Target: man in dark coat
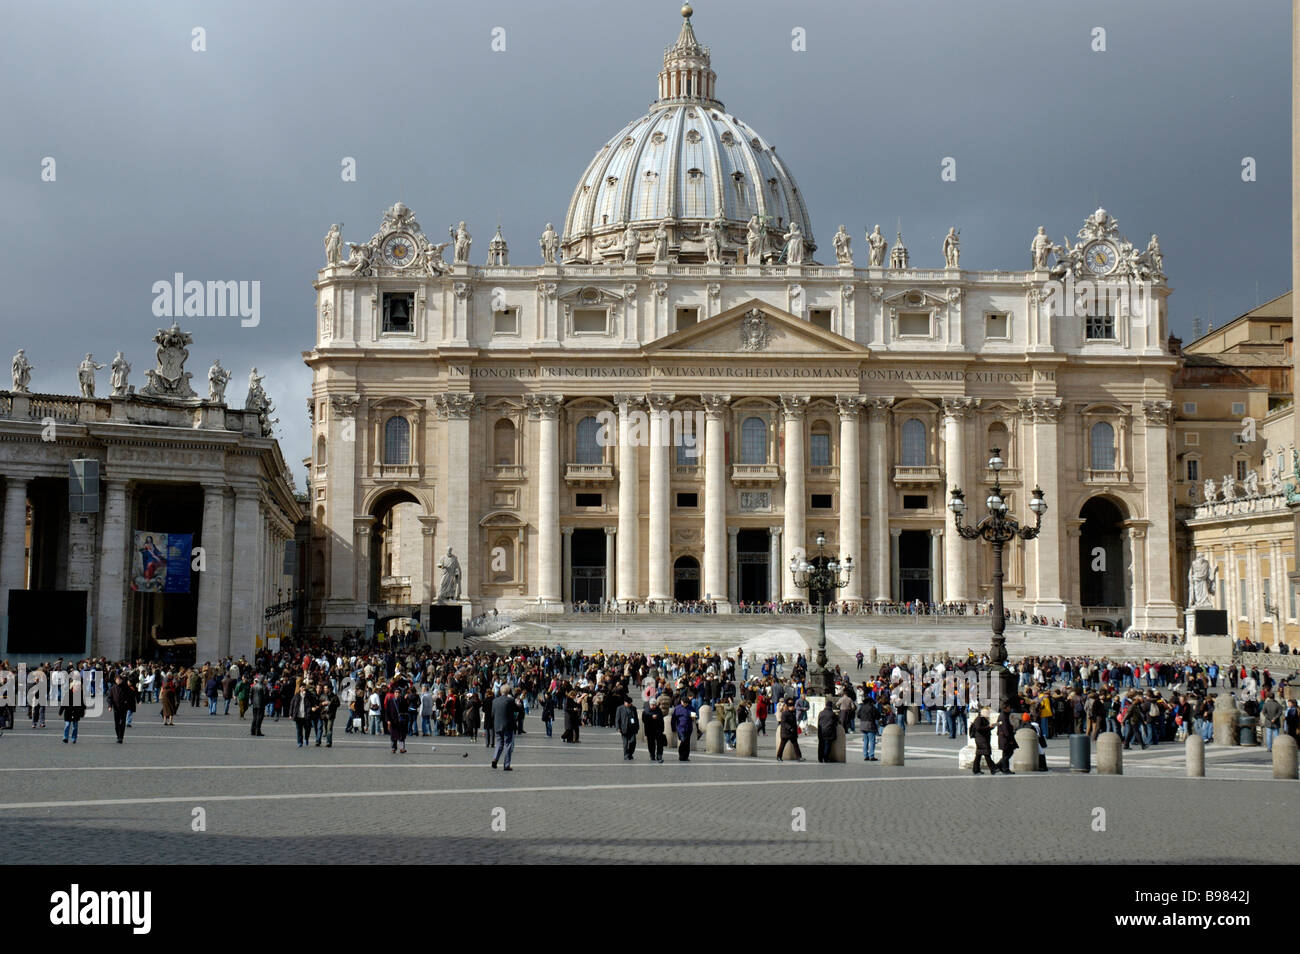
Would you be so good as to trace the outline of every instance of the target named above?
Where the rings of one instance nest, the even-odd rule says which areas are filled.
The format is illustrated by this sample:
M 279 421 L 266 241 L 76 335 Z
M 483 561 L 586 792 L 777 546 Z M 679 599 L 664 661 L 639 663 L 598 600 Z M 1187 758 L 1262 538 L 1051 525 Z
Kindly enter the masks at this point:
M 973 767 L 973 774 L 978 775 L 982 774 L 980 767 L 981 757 L 987 762 L 991 774 L 996 774 L 997 768 L 992 761 L 991 754 L 991 735 L 992 727 L 983 709 L 971 726 L 972 735 L 975 740 L 975 746 L 976 752 Z
M 776 756 L 778 761 L 783 761 L 783 753 L 787 743 L 793 746 L 795 758 L 799 761 L 806 761 L 800 750 L 797 739 L 798 733 L 798 723 L 793 700 L 786 700 L 779 713 L 779 733 L 780 741 Z
M 639 724 L 637 714 L 631 698 L 625 696 L 622 704 L 617 711 L 615 717 L 615 726 L 622 738 L 623 742 L 624 759 L 630 761 L 634 759 Z
M 304 680 L 301 685 L 298 692 L 292 696 L 289 707 L 289 716 L 295 723 L 297 738 L 297 747 L 304 747 L 310 739 L 313 709 L 316 705 L 316 699 L 310 688 L 309 684 Z
M 1001 757 L 995 768 L 1007 774 L 1014 774 L 1010 767 L 1010 761 L 1013 753 L 1018 747 L 1015 737 L 1016 725 L 1013 718 L 1009 703 L 1003 703 L 997 728 L 997 732 Z
M 878 716 L 876 705 L 871 696 L 864 693 L 862 700 L 857 710 L 857 719 L 859 728 L 863 735 L 863 761 L 878 761 L 874 754 L 877 740 Z
M 841 727 L 841 718 L 832 700 L 828 697 L 818 717 L 818 762 L 833 762 L 832 753 L 833 744 Z
M 249 692 L 249 702 L 251 707 L 252 717 L 250 732 L 251 736 L 262 736 L 261 726 L 265 715 L 265 710 L 269 697 L 262 676 L 257 675 Z
M 134 701 L 130 688 L 125 682 L 120 671 L 115 678 L 114 685 L 108 690 L 107 701 L 112 711 L 117 744 L 122 744 L 124 738 L 127 712 L 133 707 Z
M 694 727 L 695 714 L 690 704 L 689 698 L 683 694 L 672 711 L 672 725 L 679 738 L 678 752 L 680 761 L 689 761 L 690 745 Z
M 664 713 L 654 700 L 648 700 L 642 714 L 650 761 L 663 763 L 663 752 L 666 742 Z
M 503 771 L 512 771 L 511 763 L 514 747 L 514 739 L 516 720 L 516 703 L 508 688 L 504 686 L 500 693 L 492 702 L 492 715 L 496 736 L 496 746 L 491 765 L 494 770 L 504 754 Z

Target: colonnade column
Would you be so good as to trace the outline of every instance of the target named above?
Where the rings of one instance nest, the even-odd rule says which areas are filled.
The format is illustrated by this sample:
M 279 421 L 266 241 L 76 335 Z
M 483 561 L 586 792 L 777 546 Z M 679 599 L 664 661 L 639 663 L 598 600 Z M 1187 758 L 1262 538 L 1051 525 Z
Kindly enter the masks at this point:
M 614 598 L 616 575 L 616 530 L 612 527 L 605 527 L 605 550 L 606 584 L 604 592 L 606 602 Z
M 785 394 L 779 396 L 783 411 L 784 427 L 784 541 L 782 598 L 787 601 L 804 600 L 807 594 L 795 585 L 793 575 L 787 571 L 792 558 L 806 556 L 806 524 L 805 520 L 806 496 L 804 437 L 803 429 L 806 409 L 809 399 L 806 395 Z
M 27 487 L 28 482 L 24 477 L 6 477 L 2 536 L 0 540 L 0 611 L 7 613 L 9 589 L 25 589 L 27 584 L 25 568 Z
M 234 551 L 235 557 L 231 580 L 231 621 L 228 639 L 218 641 L 218 656 L 232 652 L 253 654 L 255 635 L 261 631 L 263 606 L 259 599 L 258 557 L 260 526 L 260 488 L 255 484 L 236 484 L 234 488 Z M 367 551 L 364 558 L 357 561 L 364 569 L 368 579 L 369 560 Z M 361 543 L 368 543 L 368 534 L 358 533 L 353 537 Z
M 229 586 L 229 565 L 224 558 L 225 488 L 218 484 L 204 484 L 204 493 L 201 538 L 200 542 L 203 550 L 203 570 L 198 581 L 199 593 L 197 623 L 197 660 L 218 659 L 224 636 L 221 627 L 222 617 L 221 606 L 227 602 L 226 596 Z
M 471 494 L 474 482 L 465 475 L 451 473 L 443 484 L 441 523 L 446 526 L 445 542 L 459 560 L 461 571 L 461 603 L 470 606 L 473 598 L 481 593 L 481 557 L 477 522 L 472 515 Z M 470 436 L 470 420 L 485 400 L 484 395 L 467 392 L 449 392 L 435 397 L 435 409 L 445 422 L 447 462 L 471 461 Z
M 868 439 L 870 451 L 869 464 L 870 525 L 868 555 L 864 562 L 864 571 L 871 574 L 869 588 L 870 600 L 889 601 L 891 597 L 889 518 L 889 449 L 887 423 L 894 397 L 874 397 L 867 400 L 869 416 Z
M 327 516 L 326 522 L 329 533 L 329 586 L 326 607 L 326 621 L 333 627 L 356 626 L 355 605 L 358 600 L 365 601 L 365 594 L 356 594 L 355 580 L 357 564 L 369 556 L 355 552 L 353 519 L 355 514 L 357 482 L 356 478 L 357 420 L 360 399 L 357 395 L 337 394 L 330 397 L 327 481 L 328 485 Z
M 651 394 L 646 397 L 650 407 L 649 490 L 648 600 L 663 601 L 671 599 L 671 565 L 669 529 L 669 503 L 670 493 L 669 460 L 671 436 L 667 415 L 676 395 L 666 394 Z
M 965 420 L 970 410 L 976 403 L 975 399 L 964 397 L 943 399 L 943 413 L 945 456 L 945 499 L 953 487 L 969 491 L 968 495 L 973 503 L 977 496 L 974 485 L 966 487 L 966 454 L 964 436 Z M 945 534 L 945 572 L 944 590 L 947 601 L 966 601 L 970 599 L 965 549 L 960 534 Z M 946 506 L 946 498 L 942 503 Z
M 620 393 L 613 396 L 618 409 L 618 470 L 617 597 L 619 601 L 637 601 L 639 596 L 638 547 L 639 497 L 638 449 L 631 438 L 631 416 L 644 402 L 644 398 L 632 394 Z
M 538 490 L 538 541 L 536 590 L 538 602 L 543 608 L 558 608 L 561 603 L 561 543 L 559 525 L 559 435 L 558 420 L 563 398 L 557 395 L 535 395 L 530 398 L 530 418 L 536 421 L 538 426 L 538 463 L 536 479 Z
M 863 557 L 861 542 L 861 477 L 859 447 L 860 412 L 864 399 L 858 394 L 836 396 L 840 417 L 840 458 L 839 557 L 850 556 L 857 569 L 850 576 L 841 598 L 844 602 L 861 603 L 863 590 L 862 573 L 865 569 L 866 562 Z
M 718 601 L 720 610 L 730 606 L 725 603 L 727 579 L 726 494 L 726 468 L 724 416 L 730 398 L 730 394 L 701 394 L 706 419 L 705 436 L 704 578 L 702 596 Z
M 103 536 L 100 545 L 100 566 L 93 652 L 109 659 L 123 659 L 125 645 L 124 590 L 126 575 L 128 536 L 130 520 L 127 480 L 101 478 Z M 5 517 L 7 534 L 10 509 L 7 498 Z

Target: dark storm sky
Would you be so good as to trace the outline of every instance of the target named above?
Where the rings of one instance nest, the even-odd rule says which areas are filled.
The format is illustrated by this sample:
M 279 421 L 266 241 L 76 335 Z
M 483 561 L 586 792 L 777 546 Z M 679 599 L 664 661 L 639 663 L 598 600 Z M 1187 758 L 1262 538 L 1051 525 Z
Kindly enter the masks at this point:
M 651 102 L 662 54 L 681 26 L 677 2 L 300 2 L 6 3 L 0 40 L 0 276 L 3 280 L 3 359 L 24 346 L 35 367 L 33 390 L 75 393 L 75 364 L 88 349 L 103 363 L 124 348 L 138 388 L 153 360 L 153 283 L 183 271 L 187 279 L 261 281 L 261 325 L 247 329 L 235 318 L 187 318 L 196 387 L 215 356 L 235 372 L 228 397 L 241 404 L 250 364 L 258 365 L 280 410 L 285 454 L 301 487 L 309 377 L 299 355 L 314 343 L 313 280 L 329 223 L 343 220 L 346 239 L 366 240 L 391 202 L 405 200 L 435 241 L 453 220 L 467 219 L 479 262 L 500 214 L 516 265 L 538 262 L 536 237 L 548 219 L 560 226 L 577 178 L 603 142 Z M 1220 323 L 1289 288 L 1290 5 L 1282 0 L 1094 0 L 1090 3 L 836 0 L 699 0 L 693 21 L 700 40 L 711 47 L 721 100 L 776 146 L 806 195 L 824 262 L 837 224 L 848 225 L 861 261 L 864 229 L 878 221 L 891 237 L 899 218 L 915 266 L 939 266 L 941 238 L 951 224 L 961 229 L 964 268 L 1025 268 L 1031 235 L 1040 223 L 1057 242 L 1100 203 L 1136 245 L 1158 231 L 1170 280 L 1172 330 L 1189 338 L 1194 315 Z M 957 181 L 940 181 L 942 158 L 957 159 Z M 341 181 L 340 161 L 357 159 L 357 182 Z M 1256 159 L 1257 182 L 1242 182 L 1242 157 Z M 57 181 L 41 181 L 42 158 L 56 159 Z M 190 49 L 195 26 L 206 30 L 206 53 Z M 1092 51 L 1095 27 L 1106 29 L 1106 52 Z M 791 50 L 796 27 L 806 34 L 806 53 Z M 505 52 L 490 48 L 496 27 L 505 29 Z

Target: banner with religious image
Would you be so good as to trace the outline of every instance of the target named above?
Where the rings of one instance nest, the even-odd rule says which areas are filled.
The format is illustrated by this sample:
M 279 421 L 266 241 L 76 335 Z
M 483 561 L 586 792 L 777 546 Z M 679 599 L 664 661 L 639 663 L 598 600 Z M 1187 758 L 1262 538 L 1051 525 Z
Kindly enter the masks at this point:
M 152 593 L 190 593 L 190 579 L 192 543 L 192 534 L 172 534 L 136 530 L 134 534 L 131 570 L 131 589 L 137 592 Z

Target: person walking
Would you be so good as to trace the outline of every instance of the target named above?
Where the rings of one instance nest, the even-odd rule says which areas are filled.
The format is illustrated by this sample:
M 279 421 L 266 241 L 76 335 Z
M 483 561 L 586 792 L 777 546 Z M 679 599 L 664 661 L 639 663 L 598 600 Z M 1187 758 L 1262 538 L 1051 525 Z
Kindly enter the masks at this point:
M 503 687 L 500 693 L 492 702 L 491 716 L 496 736 L 496 748 L 490 765 L 494 770 L 504 755 L 503 771 L 512 771 L 511 762 L 515 744 L 514 739 L 516 722 L 515 717 L 516 702 L 507 687 Z
M 384 717 L 388 724 L 388 728 L 391 744 L 391 750 L 393 754 L 406 754 L 405 744 L 407 733 L 407 714 L 405 700 L 400 686 L 395 685 L 391 689 L 386 699 L 383 711 Z
M 292 698 L 289 709 L 289 716 L 295 722 L 297 737 L 297 747 L 301 748 L 310 741 L 313 710 L 317 703 L 310 691 L 309 684 L 304 680 Z
M 1260 707 L 1260 720 L 1264 728 L 1265 742 L 1267 751 L 1271 752 L 1273 741 L 1282 731 L 1283 725 L 1282 720 L 1285 710 L 1274 694 L 1265 689 L 1260 694 L 1265 698 Z
M 998 770 L 991 757 L 991 725 L 988 718 L 989 709 L 986 707 L 981 709 L 978 716 L 971 725 L 971 733 L 975 740 L 975 757 L 972 774 L 981 775 L 980 760 L 986 761 L 991 774 L 996 774 Z
M 133 702 L 130 689 L 127 685 L 120 671 L 115 677 L 114 684 L 109 690 L 107 697 L 108 704 L 112 712 L 117 743 L 122 744 L 124 740 L 127 713 Z
M 268 695 L 261 674 L 254 677 L 253 683 L 248 692 L 248 701 L 251 708 L 252 716 L 250 730 L 250 736 L 263 736 L 261 729 L 265 714 L 265 710 L 268 699 Z
M 650 761 L 663 764 L 663 752 L 666 744 L 665 721 L 663 712 L 652 698 L 646 702 L 642 715 Z
M 61 704 L 58 709 L 58 714 L 63 717 L 65 724 L 64 732 L 62 740 L 64 744 L 77 742 L 79 721 L 84 717 L 86 709 L 82 695 L 82 683 L 78 681 L 73 681 L 65 692 Z
M 875 752 L 878 734 L 878 715 L 876 705 L 873 699 L 864 691 L 861 702 L 858 707 L 857 714 L 858 725 L 862 733 L 863 751 L 863 761 L 876 761 Z
M 639 724 L 636 709 L 630 696 L 624 696 L 623 705 L 617 710 L 615 718 L 615 727 L 623 739 L 623 756 L 625 760 L 630 761 L 634 760 Z
M 677 704 L 672 711 L 672 721 L 673 727 L 679 739 L 678 750 L 678 761 L 689 761 L 691 739 L 694 731 L 694 722 L 696 716 L 689 703 L 688 697 L 680 696 Z
M 543 692 L 541 699 L 541 716 L 545 729 L 547 738 L 553 738 L 553 728 L 555 713 L 555 702 L 553 694 L 549 692 Z
M 833 746 L 839 730 L 841 721 L 836 708 L 830 697 L 826 697 L 824 706 L 818 716 L 817 724 L 818 738 L 818 762 L 824 763 L 833 761 Z
M 776 755 L 778 763 L 783 761 L 783 754 L 787 744 L 792 745 L 796 760 L 802 762 L 807 760 L 802 756 L 797 739 L 799 730 L 796 711 L 792 700 L 786 700 L 779 713 L 778 722 L 778 728 L 780 741 Z
M 174 719 L 178 707 L 177 688 L 176 681 L 168 677 L 164 682 L 160 695 L 161 711 L 164 726 L 175 726 Z
M 1001 758 L 997 764 L 996 769 L 1008 774 L 1014 774 L 1010 767 L 1010 761 L 1013 753 L 1018 747 L 1015 737 L 1016 726 L 1013 719 L 1009 703 L 1002 703 L 1001 714 L 997 727 L 997 733 Z

